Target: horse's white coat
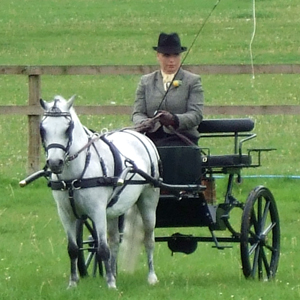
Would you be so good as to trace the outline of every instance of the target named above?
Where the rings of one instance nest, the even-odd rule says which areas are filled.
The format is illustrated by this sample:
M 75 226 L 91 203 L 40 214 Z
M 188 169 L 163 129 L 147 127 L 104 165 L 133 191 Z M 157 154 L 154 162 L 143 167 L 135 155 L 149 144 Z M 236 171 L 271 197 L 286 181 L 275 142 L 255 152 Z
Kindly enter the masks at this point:
M 107 209 L 108 203 L 113 192 L 113 187 L 96 187 L 74 190 L 74 197 L 77 215 L 86 215 L 94 222 L 97 233 L 99 245 L 97 255 L 104 261 L 106 272 L 107 283 L 110 288 L 116 288 L 116 265 L 119 242 L 118 217 L 123 214 L 136 204 L 143 220 L 144 234 L 144 242 L 146 249 L 149 268 L 148 281 L 151 285 L 158 281 L 154 270 L 153 261 L 155 213 L 159 197 L 159 189 L 146 182 L 141 185 L 127 185 L 121 194 L 117 203 Z M 87 150 L 80 152 L 77 158 L 66 163 L 66 154 L 72 156 L 88 143 L 87 129 L 82 125 L 73 107 L 74 97 L 67 101 L 60 96 L 56 96 L 53 102 L 49 103 L 41 100 L 41 104 L 45 111 L 58 110 L 71 113 L 71 120 L 63 116 L 45 116 L 41 123 L 44 132 L 43 139 L 45 147 L 51 144 L 59 144 L 66 147 L 70 138 L 67 134 L 71 121 L 74 125 L 71 134 L 73 139 L 67 154 L 62 148 L 52 147 L 47 150 L 47 163 L 52 172 L 52 180 L 71 180 L 80 178 L 83 172 L 86 160 Z M 155 172 L 154 176 L 157 180 L 159 176 L 158 165 L 158 155 L 155 147 L 151 141 L 143 135 L 133 131 L 118 131 L 108 134 L 108 138 L 117 148 L 121 154 L 123 162 L 125 158 L 131 159 L 137 167 L 150 175 L 152 161 Z M 68 191 L 61 191 L 53 190 L 53 195 L 57 205 L 58 212 L 68 238 L 68 249 L 71 261 L 71 272 L 69 287 L 74 287 L 79 279 L 76 270 L 77 264 L 76 219 L 68 198 Z M 107 144 L 98 139 L 94 144 L 103 160 L 108 176 L 113 176 L 114 164 L 113 156 Z M 93 146 L 90 146 L 91 160 L 82 178 L 98 177 L 103 175 L 99 157 Z M 133 179 L 142 179 L 140 175 L 135 175 Z M 88 131 L 91 137 L 93 132 Z

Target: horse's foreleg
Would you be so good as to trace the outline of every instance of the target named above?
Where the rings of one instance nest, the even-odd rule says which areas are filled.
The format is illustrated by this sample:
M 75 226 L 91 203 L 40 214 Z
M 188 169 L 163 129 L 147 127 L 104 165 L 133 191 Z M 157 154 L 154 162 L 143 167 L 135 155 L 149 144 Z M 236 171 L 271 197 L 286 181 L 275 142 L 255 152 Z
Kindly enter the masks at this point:
M 109 288 L 116 288 L 116 281 L 111 265 L 111 257 L 110 250 L 107 243 L 107 239 L 106 228 L 107 230 L 106 222 L 106 218 L 105 220 L 101 220 L 95 221 L 95 219 L 94 218 L 94 223 L 95 223 L 98 240 L 97 257 L 98 261 L 103 261 L 105 267 L 107 284 Z
M 73 238 L 69 235 L 68 236 L 68 252 L 70 259 L 70 271 L 71 269 L 70 275 L 69 284 L 68 288 L 76 287 L 79 280 L 78 274 L 77 271 L 77 264 L 78 254 L 79 250 L 77 245 Z
M 77 286 L 77 281 L 78 283 L 79 279 L 77 272 L 77 261 L 79 249 L 78 248 L 76 240 L 76 219 L 71 213 L 68 209 L 63 206 L 58 201 L 58 212 L 65 231 L 67 235 L 68 241 L 68 252 L 70 260 L 70 276 L 68 288 L 75 287 Z M 63 204 L 67 201 L 62 201 Z

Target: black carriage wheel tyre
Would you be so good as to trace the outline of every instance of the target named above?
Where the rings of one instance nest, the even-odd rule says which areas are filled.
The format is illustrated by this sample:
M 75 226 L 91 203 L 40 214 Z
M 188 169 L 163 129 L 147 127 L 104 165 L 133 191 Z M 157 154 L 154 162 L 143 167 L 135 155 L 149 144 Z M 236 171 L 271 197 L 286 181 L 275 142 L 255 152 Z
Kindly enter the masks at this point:
M 243 274 L 247 278 L 257 278 L 260 280 L 268 280 L 274 278 L 277 271 L 278 264 L 280 253 L 280 228 L 278 210 L 273 196 L 269 189 L 263 186 L 259 186 L 254 189 L 249 194 L 243 211 L 241 227 L 240 248 Z
M 98 268 L 100 276 L 103 276 L 103 268 L 102 261 L 99 262 L 96 257 L 96 253 L 97 243 L 93 237 L 95 235 L 94 224 L 89 220 L 76 220 L 76 236 L 77 244 L 79 248 L 78 255 L 78 260 L 77 264 L 80 277 L 84 277 L 88 276 L 88 270 L 91 269 L 92 275 L 95 278 Z M 84 237 L 84 228 L 86 227 L 89 236 Z

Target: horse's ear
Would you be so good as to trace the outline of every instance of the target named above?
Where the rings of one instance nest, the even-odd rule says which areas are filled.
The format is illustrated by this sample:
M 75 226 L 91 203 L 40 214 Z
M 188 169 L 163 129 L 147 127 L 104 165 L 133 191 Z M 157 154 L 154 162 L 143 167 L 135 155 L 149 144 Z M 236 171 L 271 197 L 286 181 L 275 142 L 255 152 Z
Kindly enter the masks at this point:
M 41 107 L 45 110 L 47 110 L 47 102 L 42 99 L 40 99 L 40 103 Z
M 67 101 L 68 109 L 70 109 L 72 107 L 75 99 L 76 95 L 74 95 Z

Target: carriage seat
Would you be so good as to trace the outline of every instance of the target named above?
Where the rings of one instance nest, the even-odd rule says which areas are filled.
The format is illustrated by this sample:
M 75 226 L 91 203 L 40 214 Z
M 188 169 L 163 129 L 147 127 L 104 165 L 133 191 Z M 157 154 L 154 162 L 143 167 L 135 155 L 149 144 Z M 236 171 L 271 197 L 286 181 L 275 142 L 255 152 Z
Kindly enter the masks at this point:
M 238 119 L 219 119 L 203 120 L 198 127 L 198 131 L 200 132 L 201 136 L 200 140 L 206 138 L 231 137 L 235 140 L 233 142 L 234 149 L 233 154 L 227 155 L 202 155 L 202 166 L 209 168 L 219 168 L 238 167 L 238 168 L 250 166 L 252 162 L 249 154 L 246 155 L 242 154 L 242 143 L 244 142 L 239 140 L 240 138 L 245 137 L 251 138 L 256 135 L 250 133 L 254 127 L 254 121 L 248 118 L 240 118 Z M 203 140 L 202 141 L 200 146 L 205 146 L 205 142 Z
M 162 163 L 162 175 L 164 183 L 173 184 L 198 184 L 201 182 L 201 178 L 206 169 L 221 169 L 221 172 L 227 172 L 227 168 L 239 168 L 251 166 L 251 157 L 248 152 L 246 155 L 242 154 L 242 142 L 254 137 L 256 134 L 250 133 L 254 127 L 254 121 L 248 118 L 242 118 L 240 119 L 219 119 L 203 120 L 199 125 L 198 130 L 201 134 L 200 141 L 201 147 L 196 146 L 173 146 L 157 147 Z M 210 155 L 210 153 L 205 153 L 205 138 L 217 138 L 219 137 L 229 137 L 233 138 L 233 144 L 234 150 L 232 154 L 220 155 Z

